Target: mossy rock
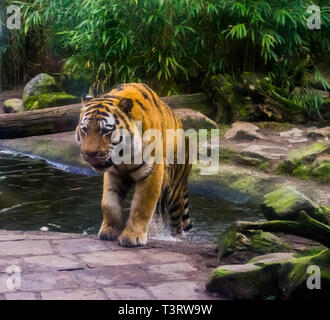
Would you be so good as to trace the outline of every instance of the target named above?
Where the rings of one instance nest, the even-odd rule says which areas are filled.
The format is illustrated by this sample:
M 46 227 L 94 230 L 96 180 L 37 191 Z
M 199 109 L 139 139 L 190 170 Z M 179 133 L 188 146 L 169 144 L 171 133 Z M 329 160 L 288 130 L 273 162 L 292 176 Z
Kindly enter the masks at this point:
M 326 162 L 321 164 L 312 170 L 311 174 L 314 176 L 319 178 L 319 180 L 321 180 L 325 182 L 330 182 L 330 162 Z
M 43 73 L 36 76 L 27 83 L 24 88 L 23 95 L 23 99 L 24 105 L 29 97 L 38 96 L 43 94 L 50 93 L 58 91 L 58 90 L 55 78 L 45 73 Z
M 287 157 L 287 161 L 291 162 L 292 163 L 298 163 L 303 162 L 308 163 L 312 162 L 316 159 L 317 155 L 324 154 L 329 154 L 330 152 L 330 143 L 328 142 L 317 142 L 315 143 L 298 149 L 290 151 Z
M 9 99 L 5 101 L 4 102 L 4 112 L 7 113 L 18 113 L 23 111 L 23 101 L 20 99 Z
M 54 93 L 49 93 L 33 96 L 27 98 L 25 102 L 25 110 L 27 111 L 31 110 L 35 110 L 60 106 L 72 104 L 80 102 L 80 98 L 64 92 L 52 92 Z
M 330 281 L 330 250 L 326 249 L 314 255 L 296 258 L 289 254 L 277 254 L 267 255 L 255 258 L 245 265 L 231 265 L 221 266 L 213 270 L 206 284 L 206 289 L 211 292 L 216 292 L 225 298 L 238 299 L 255 299 L 280 298 L 317 299 L 329 297 Z M 311 265 L 319 267 L 320 271 L 321 290 L 311 290 L 306 287 L 307 280 L 311 275 L 307 271 Z
M 283 187 L 269 193 L 264 196 L 264 200 L 261 206 L 263 212 L 267 220 L 290 220 L 295 219 L 301 210 L 303 210 L 307 213 L 313 216 L 319 206 L 311 200 L 301 193 L 295 189 L 291 187 Z
M 289 252 L 292 250 L 291 246 L 272 233 L 259 230 L 243 232 L 237 232 L 236 226 L 235 224 L 230 227 L 220 236 L 218 244 L 218 262 L 223 256 L 227 256 L 235 252 L 244 252 L 249 253 L 253 256 L 256 255 L 272 253 L 279 252 Z

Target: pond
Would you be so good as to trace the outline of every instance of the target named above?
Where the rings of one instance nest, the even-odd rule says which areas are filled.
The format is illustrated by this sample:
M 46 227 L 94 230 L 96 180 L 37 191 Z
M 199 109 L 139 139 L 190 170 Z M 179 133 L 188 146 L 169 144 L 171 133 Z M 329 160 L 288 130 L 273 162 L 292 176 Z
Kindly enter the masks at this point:
M 0 150 L 0 229 L 15 230 L 43 230 L 87 234 L 97 234 L 102 218 L 100 205 L 102 189 L 102 177 L 78 174 L 61 170 L 42 160 L 18 154 L 5 150 Z M 257 207 L 250 202 L 247 196 L 232 194 L 229 190 L 221 189 L 220 185 L 192 183 L 190 187 L 190 198 L 191 212 L 194 228 L 189 232 L 185 233 L 183 239 L 193 240 L 199 242 L 216 241 L 217 237 L 221 233 L 236 220 L 254 220 L 262 217 Z M 165 235 L 159 234 L 160 239 Z

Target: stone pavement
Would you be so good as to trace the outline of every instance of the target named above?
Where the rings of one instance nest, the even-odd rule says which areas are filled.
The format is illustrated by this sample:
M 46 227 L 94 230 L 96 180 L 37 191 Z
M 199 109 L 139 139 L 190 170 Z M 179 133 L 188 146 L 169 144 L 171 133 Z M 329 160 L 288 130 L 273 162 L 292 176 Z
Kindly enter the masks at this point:
M 95 237 L 61 233 L 10 231 L 0 230 L 0 299 L 43 300 L 65 299 L 74 300 L 91 299 L 95 300 L 116 299 L 133 299 L 142 300 L 165 299 L 191 300 L 198 299 L 217 299 L 207 294 L 205 290 L 205 282 L 211 270 L 201 266 L 192 257 L 185 254 L 174 252 L 156 245 L 149 245 L 143 248 L 122 248 L 114 242 L 99 241 Z M 16 284 L 20 289 L 11 289 L 10 284 Z M 20 267 L 15 271 L 21 271 L 12 274 L 14 266 Z

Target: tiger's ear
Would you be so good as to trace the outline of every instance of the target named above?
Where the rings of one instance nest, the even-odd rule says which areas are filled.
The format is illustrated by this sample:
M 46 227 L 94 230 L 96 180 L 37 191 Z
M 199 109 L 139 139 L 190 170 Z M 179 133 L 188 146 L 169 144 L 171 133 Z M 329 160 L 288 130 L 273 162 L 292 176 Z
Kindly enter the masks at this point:
M 86 95 L 85 93 L 83 94 L 82 95 L 82 106 L 84 107 L 88 102 L 94 98 L 92 95 Z
M 118 106 L 125 114 L 129 114 L 131 111 L 134 105 L 132 99 L 128 98 L 122 98 L 119 103 Z

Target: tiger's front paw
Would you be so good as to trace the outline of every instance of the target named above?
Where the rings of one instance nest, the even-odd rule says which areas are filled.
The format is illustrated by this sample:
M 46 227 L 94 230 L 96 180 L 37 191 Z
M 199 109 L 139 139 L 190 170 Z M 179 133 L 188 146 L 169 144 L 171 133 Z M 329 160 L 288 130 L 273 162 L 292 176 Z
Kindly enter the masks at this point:
M 123 232 L 118 239 L 120 245 L 124 247 L 133 247 L 142 246 L 147 244 L 147 233 L 139 233 L 127 231 L 124 230 Z
M 110 226 L 102 226 L 99 231 L 98 235 L 98 239 L 103 240 L 107 240 L 111 241 L 112 240 L 116 240 L 119 236 L 121 234 L 121 230 L 118 229 Z

